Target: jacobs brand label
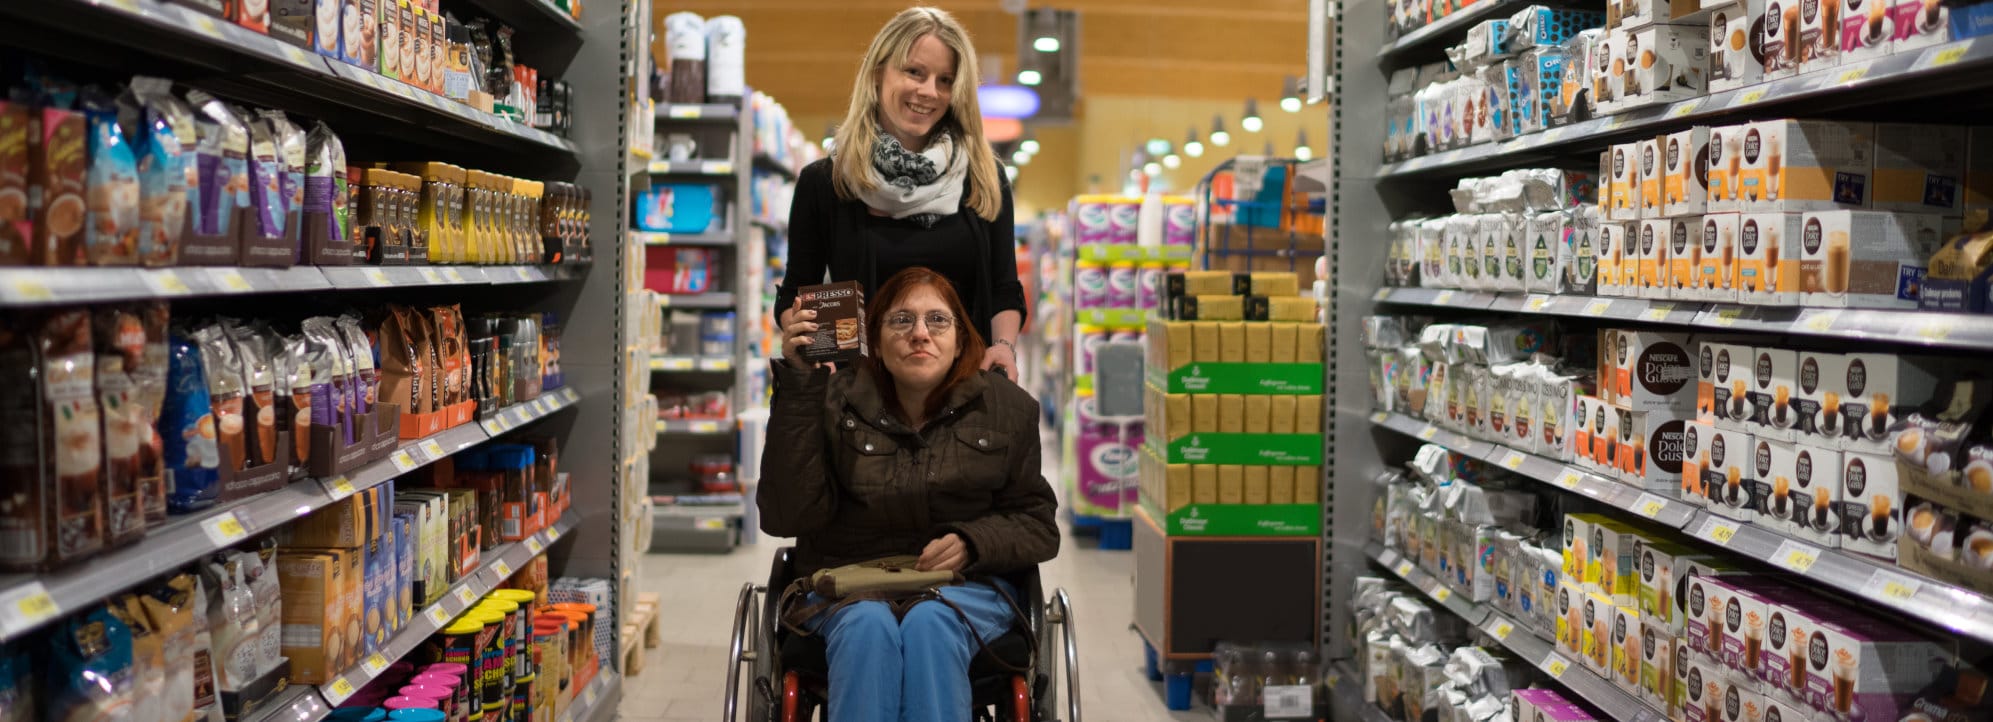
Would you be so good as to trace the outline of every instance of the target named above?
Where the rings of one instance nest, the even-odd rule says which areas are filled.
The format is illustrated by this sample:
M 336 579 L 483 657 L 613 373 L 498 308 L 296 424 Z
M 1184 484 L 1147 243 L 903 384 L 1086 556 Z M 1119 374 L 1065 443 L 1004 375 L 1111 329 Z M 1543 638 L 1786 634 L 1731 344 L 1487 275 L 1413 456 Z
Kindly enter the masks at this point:
M 1669 395 L 1675 393 L 1692 381 L 1693 365 L 1692 356 L 1678 345 L 1670 342 L 1660 342 L 1645 347 L 1639 362 L 1639 377 L 1644 387 L 1659 395 Z

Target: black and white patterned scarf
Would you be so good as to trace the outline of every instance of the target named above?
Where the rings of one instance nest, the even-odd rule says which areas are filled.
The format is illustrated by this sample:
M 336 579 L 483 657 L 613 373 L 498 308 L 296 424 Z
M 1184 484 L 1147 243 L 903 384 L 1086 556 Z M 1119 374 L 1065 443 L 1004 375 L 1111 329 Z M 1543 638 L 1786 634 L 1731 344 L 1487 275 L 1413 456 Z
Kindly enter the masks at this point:
M 918 153 L 909 150 L 890 134 L 879 131 L 871 154 L 872 168 L 880 183 L 863 198 L 867 205 L 893 218 L 909 220 L 931 229 L 940 219 L 959 212 L 967 161 L 957 153 L 954 139 L 948 133 L 937 133 L 924 150 Z

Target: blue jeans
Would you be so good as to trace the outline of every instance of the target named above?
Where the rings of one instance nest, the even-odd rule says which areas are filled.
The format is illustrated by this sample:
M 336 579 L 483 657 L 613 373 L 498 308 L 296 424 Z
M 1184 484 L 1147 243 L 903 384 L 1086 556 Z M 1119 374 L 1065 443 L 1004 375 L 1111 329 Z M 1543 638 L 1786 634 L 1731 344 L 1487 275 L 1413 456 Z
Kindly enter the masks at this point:
M 965 722 L 972 718 L 972 692 L 967 668 L 980 648 L 954 610 L 933 601 L 917 604 L 899 621 L 883 601 L 858 602 L 806 623 L 807 628 L 826 637 L 829 672 L 829 722 Z M 1010 630 L 1017 618 L 1010 605 L 986 584 L 980 582 L 942 588 L 939 593 L 962 610 L 977 636 L 987 643 Z M 1016 599 L 1015 589 L 998 579 L 1007 594 Z M 821 601 L 812 593 L 808 603 Z

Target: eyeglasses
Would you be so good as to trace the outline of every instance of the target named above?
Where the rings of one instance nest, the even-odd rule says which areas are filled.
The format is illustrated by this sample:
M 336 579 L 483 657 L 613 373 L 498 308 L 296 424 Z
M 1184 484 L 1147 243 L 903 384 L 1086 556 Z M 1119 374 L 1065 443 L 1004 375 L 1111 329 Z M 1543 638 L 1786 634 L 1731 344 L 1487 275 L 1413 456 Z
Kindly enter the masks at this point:
M 887 315 L 886 327 L 890 332 L 901 335 L 909 333 L 913 330 L 917 318 L 924 321 L 928 334 L 935 336 L 945 336 L 951 332 L 955 322 L 954 317 L 942 311 L 932 311 L 920 316 L 912 312 L 903 311 Z

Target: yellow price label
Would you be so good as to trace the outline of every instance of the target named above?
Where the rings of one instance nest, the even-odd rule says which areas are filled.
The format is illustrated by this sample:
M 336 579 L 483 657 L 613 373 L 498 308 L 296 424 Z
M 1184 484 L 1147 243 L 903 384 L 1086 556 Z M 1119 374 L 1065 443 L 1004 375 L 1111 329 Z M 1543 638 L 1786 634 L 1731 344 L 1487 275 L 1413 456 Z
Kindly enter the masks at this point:
M 188 12 L 189 26 L 195 31 L 212 39 L 222 39 L 222 32 L 217 22 L 212 18 Z
M 524 543 L 531 554 L 538 555 L 544 551 L 544 545 L 538 536 L 533 536 L 526 539 Z
M 1640 504 L 1637 510 L 1639 513 L 1650 518 L 1656 518 L 1666 508 L 1666 502 L 1657 498 L 1646 501 Z
M 19 301 L 34 302 L 54 301 L 54 294 L 48 286 L 36 280 L 27 278 L 18 278 L 11 282 L 14 298 Z
M 1582 310 L 1582 315 L 1590 317 L 1601 317 L 1608 311 L 1611 305 L 1611 301 L 1607 299 L 1596 299 L 1589 302 Z
M 1401 577 L 1409 577 L 1413 571 L 1414 565 L 1409 561 L 1402 561 L 1395 567 L 1394 572 Z
M 434 285 L 442 283 L 441 275 L 435 269 L 427 267 L 417 267 L 418 274 L 423 278 L 425 283 Z
M 372 286 L 379 287 L 383 287 L 392 285 L 392 281 L 382 269 L 378 268 L 368 268 L 363 270 L 363 275 Z
M 1549 296 L 1537 294 L 1532 294 L 1526 298 L 1524 305 L 1524 310 L 1535 313 L 1541 312 L 1550 304 L 1552 300 Z
M 1554 678 L 1560 678 L 1569 669 L 1569 662 L 1563 658 L 1554 654 L 1546 659 L 1543 668 Z
M 1670 314 L 1674 311 L 1675 306 L 1671 303 L 1655 303 L 1649 305 L 1642 314 L 1642 318 L 1647 321 L 1658 322 L 1665 321 Z
M 58 617 L 61 613 L 59 605 L 55 602 L 43 583 L 39 581 L 31 581 L 4 595 L 10 599 L 5 607 L 0 609 L 0 628 L 17 633 Z
M 226 546 L 236 543 L 247 536 L 247 530 L 237 517 L 234 512 L 228 512 L 221 515 L 204 520 L 201 525 L 205 533 L 216 546 Z
M 1369 420 L 1374 424 L 1383 424 L 1388 420 L 1389 414 L 1381 410 L 1370 415 Z
M 1443 603 L 1450 599 L 1452 593 L 1450 588 L 1443 586 L 1437 586 L 1431 591 L 1430 595 L 1435 601 Z
M 1427 425 L 1418 432 L 1417 438 L 1429 441 L 1436 437 L 1439 430 L 1436 426 Z
M 351 697 L 355 692 L 355 686 L 347 679 L 343 677 L 335 680 L 326 687 L 328 702 L 335 705 Z
M 1915 595 L 1917 588 L 1913 586 L 1899 582 L 1892 581 L 1885 584 L 1880 594 L 1885 598 L 1901 601 L 1910 599 Z
M 1671 107 L 1668 113 L 1668 117 L 1673 118 L 1682 118 L 1698 110 L 1702 102 L 1701 98 L 1684 102 L 1678 103 Z
M 478 595 L 476 591 L 468 585 L 455 589 L 455 595 L 463 605 L 467 607 L 475 604 L 478 600 Z
M 1744 313 L 1744 309 L 1738 308 L 1723 308 L 1717 310 L 1713 322 L 1714 324 L 1721 327 L 1729 327 L 1734 326 L 1738 319 L 1742 317 Z
M 715 433 L 719 431 L 720 427 L 719 422 L 709 421 L 694 422 L 691 426 L 691 430 L 695 433 Z
M 443 273 L 444 277 L 452 283 L 461 283 L 465 282 L 465 278 L 460 270 L 455 268 L 444 268 Z
M 377 676 L 386 670 L 390 662 L 381 654 L 375 652 L 363 661 L 362 667 L 369 677 Z
M 425 616 L 436 626 L 440 628 L 448 625 L 452 618 L 448 612 L 440 603 L 429 607 L 425 612 Z
M 1575 490 L 1578 486 L 1581 480 L 1580 474 L 1574 470 L 1567 469 L 1562 472 L 1556 478 L 1553 483 L 1568 490 Z
M 419 465 L 407 450 L 403 449 L 393 453 L 390 458 L 391 463 L 399 472 L 406 473 L 411 471 Z
M 558 527 L 550 527 L 545 532 L 548 544 L 560 539 L 561 531 Z
M 704 163 L 703 172 L 707 174 L 718 175 L 730 174 L 732 171 L 732 165 L 730 162 L 718 161 Z
M 1558 127 L 1550 130 L 1541 135 L 1541 143 L 1546 144 L 1553 143 L 1561 139 L 1565 133 L 1566 128 L 1562 127 Z
M 1943 318 L 1935 318 L 1918 325 L 1915 330 L 1915 335 L 1921 339 L 1931 341 L 1942 341 L 1948 338 L 1954 329 L 1955 324 L 1949 319 Z
M 691 370 L 695 365 L 694 359 L 683 357 L 675 357 L 662 360 L 662 367 L 666 370 L 678 371 Z
M 1970 48 L 1970 42 L 1960 45 L 1939 50 L 1934 53 L 1928 66 L 1933 68 L 1942 67 L 1957 63 L 1966 55 Z
M 1518 451 L 1510 450 L 1503 458 L 1500 463 L 1500 465 L 1510 470 L 1517 470 L 1522 466 L 1526 459 L 1525 455 Z
M 1436 294 L 1432 302 L 1435 305 L 1448 305 L 1454 297 L 1455 293 L 1453 290 L 1443 290 Z
M 1388 287 L 1384 287 L 1376 290 L 1371 297 L 1374 302 L 1380 302 L 1385 300 L 1390 296 L 1392 289 Z
M 217 283 L 222 289 L 232 292 L 249 292 L 254 290 L 253 286 L 240 271 L 233 269 L 219 269 L 213 276 Z
M 1914 598 L 1921 587 L 1921 582 L 1906 576 L 1883 570 L 1877 569 L 1862 589 L 1863 595 L 1896 602 L 1906 602 Z
M 513 571 L 509 563 L 502 559 L 498 559 L 493 562 L 492 566 L 495 572 L 501 581 L 511 576 Z
M 1797 573 L 1806 574 L 1818 559 L 1818 550 L 1792 541 L 1783 542 L 1773 556 L 1772 561 Z
M 353 495 L 358 490 L 346 476 L 337 476 L 323 483 L 328 495 L 334 502 Z
M 446 456 L 446 452 L 438 441 L 432 439 L 428 439 L 421 442 L 418 446 L 427 454 L 433 458 L 439 459 Z
M 1734 523 L 1716 518 L 1711 518 L 1702 528 L 1701 536 L 1709 541 L 1726 546 L 1736 534 L 1737 528 Z
M 1800 324 L 1801 329 L 1815 333 L 1826 333 L 1830 331 L 1838 317 L 1840 312 L 1831 310 L 1809 314 Z
M 1740 94 L 1732 104 L 1734 106 L 1752 104 L 1762 100 L 1766 93 L 1766 89 L 1758 88 Z
M 1865 63 L 1855 67 L 1845 69 L 1838 75 L 1837 82 L 1843 84 L 1848 84 L 1857 82 L 1867 77 L 1870 67 Z
M 696 119 L 702 117 L 702 108 L 698 106 L 694 106 L 676 105 L 669 108 L 668 113 L 668 117 L 676 119 Z
M 1492 634 L 1497 640 L 1504 641 L 1512 634 L 1513 630 L 1512 625 L 1506 622 L 1500 622 L 1495 625 L 1492 630 Z
M 482 426 L 489 435 L 495 436 L 501 433 L 505 430 L 498 419 L 490 419 L 483 422 Z
M 154 271 L 144 272 L 143 280 L 154 293 L 162 295 L 184 295 L 191 294 L 192 290 L 179 275 L 176 271 L 169 269 Z

